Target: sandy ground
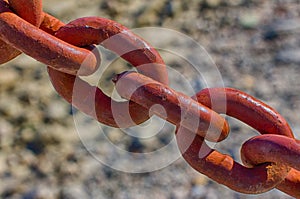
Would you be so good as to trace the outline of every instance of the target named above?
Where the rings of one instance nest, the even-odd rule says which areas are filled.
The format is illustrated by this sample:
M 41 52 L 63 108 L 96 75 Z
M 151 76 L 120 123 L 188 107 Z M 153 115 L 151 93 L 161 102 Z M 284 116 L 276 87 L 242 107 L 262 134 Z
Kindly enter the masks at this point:
M 174 128 L 167 124 L 160 133 L 155 132 L 163 121 L 155 120 L 153 126 L 142 131 L 149 137 L 138 139 L 123 131 L 98 124 L 79 112 L 73 110 L 54 90 L 50 82 L 44 65 L 25 55 L 21 55 L 13 61 L 2 65 L 0 76 L 0 198 L 46 199 L 59 198 L 95 198 L 104 199 L 109 198 L 120 199 L 149 198 L 166 199 L 239 198 L 243 199 L 258 198 L 290 198 L 282 192 L 274 190 L 258 195 L 246 195 L 235 192 L 194 171 L 181 157 L 174 158 L 172 162 L 155 171 L 136 174 L 116 170 L 109 165 L 129 169 L 137 166 L 115 154 L 108 145 L 108 141 L 124 151 L 136 151 L 143 153 L 157 150 L 174 141 Z M 83 1 L 67 0 L 44 0 L 44 10 L 66 23 L 79 17 L 92 16 L 99 16 L 112 19 L 132 29 L 144 27 L 158 27 L 177 31 L 193 39 L 205 49 L 215 63 L 223 81 L 218 83 L 214 71 L 202 67 L 200 73 L 196 73 L 184 58 L 193 59 L 193 53 L 187 44 L 178 46 L 171 44 L 173 52 L 161 51 L 163 57 L 169 67 L 170 86 L 190 95 L 206 86 L 205 84 L 218 85 L 222 83 L 227 87 L 233 87 L 244 91 L 258 98 L 272 106 L 286 118 L 293 130 L 296 137 L 300 138 L 299 114 L 300 106 L 300 47 L 300 15 L 300 3 L 296 0 L 269 1 L 245 0 L 202 0 L 183 1 L 173 0 L 155 0 L 151 1 L 139 0 L 114 0 L 110 1 L 98 0 Z M 231 126 L 230 137 L 216 146 L 223 153 L 227 153 L 240 162 L 239 150 L 242 142 L 257 134 L 254 130 L 234 119 L 227 118 Z M 96 81 L 107 93 L 111 93 L 113 86 L 110 79 L 113 75 L 129 68 L 122 60 L 116 60 Z M 142 34 L 158 46 L 168 40 L 169 36 L 148 30 Z M 177 53 L 184 49 L 188 49 L 182 52 L 183 59 Z M 105 58 L 111 60 L 108 53 Z M 150 162 L 158 167 L 156 162 Z

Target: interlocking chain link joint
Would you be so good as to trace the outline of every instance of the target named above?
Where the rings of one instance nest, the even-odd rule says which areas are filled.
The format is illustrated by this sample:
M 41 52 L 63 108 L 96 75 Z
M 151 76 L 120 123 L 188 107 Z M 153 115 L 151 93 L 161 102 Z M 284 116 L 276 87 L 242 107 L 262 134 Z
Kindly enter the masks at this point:
M 171 89 L 168 85 L 168 77 L 165 63 L 158 52 L 148 43 L 117 22 L 108 19 L 97 17 L 88 17 L 77 19 L 67 24 L 44 12 L 42 8 L 42 0 L 0 0 L 0 64 L 5 63 L 23 53 L 47 65 L 50 79 L 56 91 L 67 101 L 78 109 L 102 123 L 113 127 L 124 128 L 139 124 L 149 119 L 149 109 L 158 104 L 165 108 L 165 113 L 158 109 L 151 109 L 152 113 L 176 125 L 176 140 L 183 157 L 193 168 L 220 183 L 236 191 L 251 194 L 262 193 L 276 188 L 294 197 L 300 198 L 300 141 L 295 139 L 290 126 L 280 114 L 263 102 L 241 91 L 231 88 L 211 88 L 203 89 L 194 96 L 190 97 Z M 116 53 L 135 67 L 139 73 L 133 72 L 125 72 L 116 76 L 113 80 L 118 93 L 129 102 L 118 102 L 103 93 L 100 88 L 91 85 L 81 79 L 79 75 L 90 75 L 98 69 L 100 61 L 100 56 L 93 45 L 100 45 Z M 256 129 L 261 135 L 251 138 L 242 145 L 241 154 L 244 166 L 234 161 L 232 157 L 223 154 L 209 147 L 204 140 L 220 142 L 228 136 L 230 128 L 226 120 L 219 114 L 225 114 L 241 121 Z M 118 110 L 116 115 L 112 107 Z M 79 92 L 80 96 L 73 94 Z

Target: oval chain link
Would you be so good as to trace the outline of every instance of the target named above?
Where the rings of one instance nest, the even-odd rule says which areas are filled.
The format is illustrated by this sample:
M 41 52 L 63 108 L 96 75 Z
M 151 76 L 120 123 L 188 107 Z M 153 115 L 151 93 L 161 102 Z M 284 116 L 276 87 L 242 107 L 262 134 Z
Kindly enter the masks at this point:
M 300 141 L 295 139 L 290 127 L 284 118 L 268 105 L 241 91 L 230 88 L 209 88 L 201 91 L 191 98 L 179 93 L 168 87 L 168 77 L 165 63 L 159 54 L 152 46 L 125 27 L 111 20 L 98 17 L 88 17 L 75 20 L 66 25 L 56 18 L 42 11 L 42 0 L 0 0 L 0 64 L 8 62 L 23 52 L 48 66 L 48 72 L 52 83 L 57 92 L 71 104 L 100 122 L 115 127 L 129 127 L 146 121 L 149 117 L 149 109 L 158 104 L 165 108 L 165 112 L 155 108 L 150 115 L 155 114 L 177 125 L 176 136 L 178 146 L 184 158 L 193 168 L 218 182 L 236 191 L 244 193 L 263 193 L 273 188 L 277 188 L 294 197 L 300 198 Z M 81 79 L 78 75 L 90 75 L 98 69 L 100 61 L 100 56 L 94 44 L 101 45 L 117 54 L 137 68 L 140 73 L 126 72 L 116 76 L 113 80 L 120 95 L 130 101 L 127 102 L 117 102 L 108 97 L 97 86 L 92 86 Z M 263 135 L 251 138 L 242 145 L 241 154 L 244 166 L 236 162 L 229 156 L 212 149 L 205 143 L 205 139 L 216 142 L 224 140 L 229 134 L 229 126 L 224 118 L 218 114 L 224 114 L 236 118 L 254 128 Z

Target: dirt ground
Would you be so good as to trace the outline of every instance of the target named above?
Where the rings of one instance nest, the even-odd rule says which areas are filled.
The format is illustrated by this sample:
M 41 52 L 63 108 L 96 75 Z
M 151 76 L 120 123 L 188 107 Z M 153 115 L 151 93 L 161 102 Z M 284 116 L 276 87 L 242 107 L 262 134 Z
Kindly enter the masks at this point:
M 105 161 L 130 168 L 130 162 L 120 162 L 108 146 L 106 141 L 99 134 L 99 125 L 103 133 L 114 145 L 125 151 L 150 152 L 163 147 L 174 139 L 174 129 L 172 125 L 165 128 L 166 132 L 158 134 L 148 139 L 140 139 L 126 135 L 119 130 L 95 123 L 81 113 L 75 110 L 56 93 L 50 82 L 44 65 L 25 55 L 22 55 L 0 67 L 0 198 L 45 199 L 59 198 L 140 199 L 146 198 L 169 199 L 198 199 L 237 198 L 241 199 L 260 198 L 291 198 L 278 190 L 272 190 L 266 193 L 255 195 L 242 194 L 231 190 L 196 172 L 180 157 L 160 169 L 143 173 L 131 173 L 120 171 L 98 161 L 91 153 L 104 157 Z M 268 104 L 284 116 L 291 126 L 296 138 L 300 139 L 300 80 L 300 2 L 296 0 L 228 0 L 155 0 L 151 1 L 141 0 L 84 0 L 80 1 L 70 0 L 43 0 L 44 10 L 66 23 L 80 17 L 97 16 L 113 19 L 131 29 L 149 27 L 163 28 L 177 31 L 191 38 L 203 47 L 214 61 L 221 76 L 224 86 L 236 88 L 248 93 Z M 184 60 L 162 51 L 163 56 L 170 70 L 169 78 L 172 87 L 186 92 L 182 82 L 178 80 L 179 74 L 183 75 L 194 89 L 202 89 L 206 80 L 214 85 L 219 84 L 209 72 L 203 71 L 203 77 L 199 80 L 199 75 L 189 68 Z M 230 136 L 224 141 L 216 145 L 217 149 L 234 157 L 236 161 L 240 161 L 239 151 L 242 143 L 257 133 L 253 129 L 232 118 L 227 117 L 231 127 Z M 131 67 L 118 59 L 101 77 L 98 83 L 107 93 L 111 93 L 113 86 L 111 76 Z M 169 36 L 161 36 L 159 30 L 155 38 L 148 37 L 158 44 L 163 43 Z M 185 56 L 190 56 L 190 46 L 179 46 L 174 52 L 179 52 L 180 48 L 188 49 Z M 152 134 L 148 128 L 145 133 Z

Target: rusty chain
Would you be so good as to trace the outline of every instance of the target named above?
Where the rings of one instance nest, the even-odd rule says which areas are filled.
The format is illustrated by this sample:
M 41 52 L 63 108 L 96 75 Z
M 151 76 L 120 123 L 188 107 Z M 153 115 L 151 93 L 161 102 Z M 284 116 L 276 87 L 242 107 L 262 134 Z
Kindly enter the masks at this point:
M 55 89 L 63 98 L 81 111 L 107 125 L 120 128 L 133 126 L 145 122 L 153 113 L 177 126 L 176 133 L 177 143 L 184 159 L 196 170 L 204 174 L 219 183 L 239 192 L 251 194 L 261 193 L 276 188 L 294 197 L 300 198 L 300 141 L 295 139 L 290 127 L 284 118 L 272 108 L 251 96 L 238 90 L 230 88 L 210 88 L 202 90 L 193 97 L 189 97 L 168 87 L 168 78 L 165 63 L 159 54 L 152 46 L 123 26 L 114 21 L 98 17 L 91 17 L 81 18 L 65 24 L 42 10 L 42 0 L 0 0 L 0 64 L 5 63 L 23 53 L 47 65 L 50 78 Z M 119 55 L 128 62 L 137 68 L 138 72 L 125 72 L 116 76 L 113 80 L 118 93 L 124 98 L 128 99 L 128 102 L 118 102 L 105 95 L 97 86 L 92 86 L 77 76 L 89 75 L 97 71 L 100 61 L 100 56 L 94 49 L 95 45 L 101 45 Z M 242 144 L 241 155 L 244 166 L 236 162 L 229 156 L 212 149 L 206 144 L 205 140 L 219 142 L 225 139 L 229 133 L 229 126 L 224 118 L 218 114 L 225 114 L 235 118 L 251 126 L 263 135 L 254 137 Z M 163 107 L 164 111 L 159 108 L 152 108 L 158 104 Z M 76 90 L 80 91 L 80 96 L 73 95 Z M 113 113 L 112 107 L 116 107 L 118 114 Z M 151 107 L 151 114 L 147 113 Z M 113 40 L 106 40 L 113 37 Z

